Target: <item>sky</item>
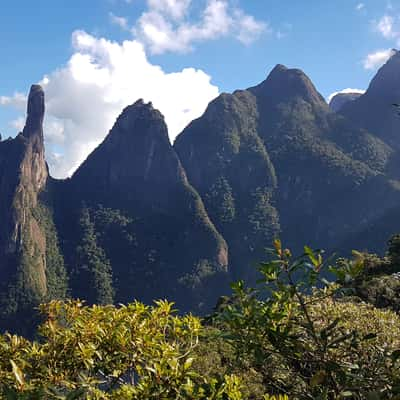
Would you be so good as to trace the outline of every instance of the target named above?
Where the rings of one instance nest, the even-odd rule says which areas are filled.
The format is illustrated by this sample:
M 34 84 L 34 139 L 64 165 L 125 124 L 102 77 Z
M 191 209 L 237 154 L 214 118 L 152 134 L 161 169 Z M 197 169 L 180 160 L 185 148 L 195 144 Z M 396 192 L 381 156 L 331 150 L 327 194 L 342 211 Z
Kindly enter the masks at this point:
M 263 81 L 277 63 L 301 69 L 311 78 L 320 93 L 327 99 L 333 93 L 348 89 L 364 91 L 379 67 L 390 57 L 391 48 L 400 48 L 400 0 L 302 0 L 34 0 L 2 0 L 0 15 L 0 132 L 4 138 L 16 135 L 24 125 L 27 94 L 32 83 L 42 83 L 46 96 L 45 142 L 47 158 L 52 176 L 59 178 L 70 176 L 77 167 L 105 137 L 123 108 L 140 98 L 149 101 L 162 112 L 168 125 L 171 142 L 188 123 L 202 114 L 210 101 L 221 93 L 247 88 Z

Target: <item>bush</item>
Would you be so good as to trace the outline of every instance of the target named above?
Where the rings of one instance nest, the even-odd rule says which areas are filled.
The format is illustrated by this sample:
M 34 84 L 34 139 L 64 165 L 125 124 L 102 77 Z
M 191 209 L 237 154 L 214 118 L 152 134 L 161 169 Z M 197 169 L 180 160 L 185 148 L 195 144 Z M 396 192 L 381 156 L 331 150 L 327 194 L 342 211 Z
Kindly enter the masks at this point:
M 323 279 L 321 272 L 328 268 L 340 278 L 355 278 L 362 270 L 362 258 L 334 266 L 324 263 L 321 252 L 315 252 L 306 246 L 302 257 L 293 258 L 289 250 L 282 248 L 280 242 L 275 241 L 275 259 L 261 265 L 262 280 L 259 289 L 246 288 L 243 282 L 234 284 L 234 296 L 219 309 L 213 320 L 215 325 L 219 327 L 221 334 L 230 345 L 229 351 L 236 354 L 229 361 L 235 369 L 254 370 L 262 377 L 264 390 L 271 393 L 285 393 L 297 399 L 396 399 L 400 392 L 400 364 L 398 360 L 400 353 L 400 317 L 390 310 L 379 310 L 370 305 L 350 302 L 343 294 L 342 287 L 335 283 L 330 283 Z
M 39 328 L 43 338 L 42 342 L 30 342 L 20 337 L 7 334 L 0 338 L 0 393 L 7 399 L 145 399 L 241 399 L 240 382 L 236 377 L 227 375 L 220 380 L 202 377 L 194 372 L 192 352 L 197 345 L 201 327 L 199 319 L 190 315 L 182 317 L 175 315 L 170 302 L 158 301 L 154 307 L 149 307 L 137 302 L 117 308 L 113 306 L 84 306 L 78 301 L 63 302 L 55 301 L 41 307 L 48 320 Z

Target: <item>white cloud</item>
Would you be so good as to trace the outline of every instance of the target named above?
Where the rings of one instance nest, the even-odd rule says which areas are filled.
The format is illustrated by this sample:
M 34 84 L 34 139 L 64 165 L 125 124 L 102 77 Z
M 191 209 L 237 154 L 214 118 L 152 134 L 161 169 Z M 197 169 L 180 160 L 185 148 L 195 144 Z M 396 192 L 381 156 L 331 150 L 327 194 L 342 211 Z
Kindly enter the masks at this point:
M 18 132 L 20 132 L 23 130 L 25 123 L 25 118 L 21 116 L 16 119 L 10 122 L 9 125 L 13 128 Z
M 393 50 L 391 49 L 387 49 L 383 50 L 379 50 L 375 52 L 368 54 L 366 58 L 363 61 L 363 65 L 365 69 L 375 69 L 379 67 L 385 63 L 393 54 Z
M 264 32 L 270 31 L 267 23 L 257 20 L 237 7 L 232 6 L 229 0 L 207 0 L 205 7 L 202 11 L 198 21 L 194 22 L 188 18 L 188 12 L 191 4 L 191 0 L 148 0 L 148 10 L 142 14 L 132 31 L 150 50 L 154 54 L 159 54 L 167 52 L 186 52 L 192 49 L 194 43 L 223 37 L 232 36 L 244 44 L 248 44 L 254 41 Z
M 111 23 L 120 27 L 121 29 L 128 30 L 128 22 L 127 18 L 118 16 L 110 12 L 109 15 Z
M 75 31 L 73 35 L 74 52 L 67 65 L 45 76 L 41 83 L 45 89 L 46 99 L 45 137 L 47 149 L 47 155 L 52 175 L 56 177 L 64 177 L 70 175 L 95 147 L 102 141 L 124 107 L 140 98 L 150 102 L 164 114 L 169 129 L 171 141 L 192 120 L 203 113 L 208 103 L 218 95 L 218 88 L 210 83 L 210 76 L 200 70 L 186 68 L 179 72 L 169 73 L 164 72 L 161 67 L 151 64 L 147 59 L 143 45 L 136 40 L 125 41 L 121 43 L 112 42 L 104 38 L 97 38 L 83 31 Z M 2 97 L 1 104 L 20 104 L 22 94 L 11 97 Z
M 164 114 L 169 130 L 171 142 L 188 123 L 202 114 L 210 101 L 218 95 L 218 88 L 211 84 L 211 77 L 199 69 L 189 68 L 168 74 L 159 66 L 150 63 L 146 54 L 147 50 L 154 54 L 169 52 L 183 52 L 191 50 L 196 43 L 226 37 L 232 37 L 247 45 L 264 33 L 271 32 L 267 23 L 258 20 L 238 7 L 238 0 L 204 0 L 196 3 L 192 0 L 146 0 L 146 8 L 132 28 L 127 18 L 110 13 L 110 21 L 122 29 L 131 31 L 136 38 L 119 43 L 93 36 L 83 31 L 75 31 L 72 36 L 73 55 L 65 65 L 43 77 L 41 83 L 46 93 L 46 115 L 44 128 L 48 162 L 53 176 L 62 177 L 70 175 L 96 146 L 102 141 L 123 108 L 140 98 L 151 102 Z M 11 106 L 20 110 L 26 108 L 26 95 L 19 93 L 9 97 L 0 97 L 0 106 Z M 15 129 L 21 129 L 22 117 L 10 122 Z M 124 1 L 131 4 L 131 0 Z
M 388 6 L 387 9 L 387 13 L 382 16 L 379 20 L 372 21 L 373 29 L 381 35 L 386 39 L 393 41 L 398 47 L 400 44 L 400 15 Z
M 149 9 L 158 13 L 166 15 L 174 19 L 178 20 L 183 18 L 187 14 L 189 7 L 191 3 L 191 0 L 147 0 L 148 6 Z
M 361 11 L 361 10 L 365 9 L 365 4 L 363 3 L 359 3 L 356 5 L 356 9 L 357 11 Z
M 253 16 L 244 14 L 241 10 L 237 10 L 235 13 L 236 20 L 238 24 L 238 28 L 237 39 L 241 42 L 245 44 L 250 44 L 265 31 L 266 31 L 268 27 L 265 23 L 257 21 Z
M 26 105 L 26 96 L 20 92 L 16 92 L 13 96 L 9 97 L 5 96 L 0 96 L 0 105 L 5 106 L 10 106 L 18 109 L 21 110 L 25 109 Z
M 376 27 L 376 29 L 381 33 L 383 37 L 387 39 L 391 39 L 395 38 L 400 34 L 396 32 L 395 33 L 394 26 L 395 20 L 393 16 L 385 15 L 377 22 Z
M 327 103 L 329 104 L 333 97 L 337 95 L 337 94 L 346 93 L 357 93 L 364 94 L 365 92 L 365 90 L 361 89 L 351 88 L 347 88 L 345 89 L 331 93 L 328 97 L 327 99 Z

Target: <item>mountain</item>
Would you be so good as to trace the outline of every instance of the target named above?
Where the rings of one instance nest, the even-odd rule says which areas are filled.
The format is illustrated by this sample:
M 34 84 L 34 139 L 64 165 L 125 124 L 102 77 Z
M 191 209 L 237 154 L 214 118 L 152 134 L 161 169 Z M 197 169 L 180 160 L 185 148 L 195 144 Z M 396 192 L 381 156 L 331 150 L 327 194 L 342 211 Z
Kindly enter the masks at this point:
M 265 145 L 257 133 L 258 111 L 255 97 L 248 92 L 237 92 L 233 95 L 223 94 L 211 103 L 202 117 L 192 122 L 177 139 L 174 146 L 187 172 L 190 181 L 199 192 L 204 200 L 207 210 L 219 231 L 223 234 L 229 245 L 232 275 L 235 279 L 252 276 L 255 269 L 249 264 L 255 263 L 265 255 L 259 251 L 280 234 L 279 216 L 274 204 L 274 198 L 276 187 L 276 174 Z
M 354 126 L 366 129 L 386 144 L 391 150 L 382 167 L 381 171 L 394 181 L 400 178 L 400 119 L 393 103 L 400 102 L 400 52 L 392 49 L 392 55 L 388 60 L 379 70 L 371 82 L 366 92 L 354 101 L 345 105 L 340 111 Z M 365 247 L 374 251 L 380 252 L 389 236 L 399 231 L 400 204 L 396 204 L 386 211 L 383 216 L 378 218 L 349 241 L 353 247 Z
M 219 289 L 224 285 L 228 288 L 226 272 L 229 256 L 226 243 L 209 218 L 199 195 L 190 184 L 179 160 L 169 141 L 167 128 L 162 115 L 149 104 L 139 101 L 125 108 L 103 143 L 95 150 L 79 168 L 70 180 L 56 184 L 58 194 L 58 226 L 72 278 L 72 295 L 88 298 L 91 302 L 110 302 L 114 288 L 116 302 L 126 302 L 138 298 L 150 303 L 156 298 L 167 298 L 177 302 L 181 310 L 193 310 L 210 309 L 215 303 Z M 83 245 L 92 252 L 98 260 L 96 265 L 78 255 Z M 98 291 L 87 296 L 87 279 L 93 282 Z M 85 266 L 89 271 L 80 271 Z M 103 285 L 109 279 L 108 287 Z
M 225 183 L 225 194 L 222 198 L 230 198 L 235 210 L 242 217 L 233 220 L 230 226 L 223 222 L 220 216 L 230 207 L 222 207 L 222 201 L 205 201 L 207 211 L 228 242 L 232 263 L 233 275 L 243 276 L 255 259 L 264 257 L 264 247 L 275 236 L 280 235 L 286 244 L 298 250 L 306 243 L 327 248 L 335 248 L 342 238 L 351 236 L 399 202 L 399 184 L 386 178 L 382 172 L 392 149 L 378 138 L 365 130 L 355 127 L 344 118 L 330 110 L 324 99 L 316 90 L 310 79 L 300 70 L 277 65 L 265 80 L 257 86 L 230 94 L 223 94 L 211 103 L 203 116 L 190 124 L 177 139 L 174 145 L 191 182 L 205 200 L 210 198 L 221 178 Z M 247 238 L 250 238 L 249 252 L 241 257 Z M 250 198 L 258 198 L 252 205 Z
M 392 55 L 389 59 L 379 70 L 371 82 L 366 92 L 361 96 L 352 102 L 348 103 L 341 109 L 341 113 L 356 125 L 366 129 L 382 140 L 392 148 L 396 150 L 400 150 L 400 142 L 399 138 L 400 120 L 398 116 L 395 112 L 392 104 L 400 102 L 400 52 L 396 50 L 392 50 Z
M 12 329 L 16 326 L 15 316 L 25 320 L 27 329 L 35 322 L 32 318 L 32 307 L 50 298 L 65 296 L 65 272 L 62 260 L 57 259 L 57 242 L 55 238 L 48 240 L 48 233 L 53 227 L 48 209 L 41 200 L 48 178 L 48 169 L 45 161 L 42 123 L 44 115 L 44 94 L 41 86 L 33 85 L 29 93 L 26 124 L 23 130 L 16 138 L 0 142 L 0 218 L 2 222 L 0 228 L 0 271 L 1 275 L 0 296 L 0 326 Z
M 345 93 L 339 93 L 332 97 L 332 98 L 329 103 L 329 106 L 333 112 L 338 112 L 342 109 L 344 105 L 351 101 L 355 100 L 360 97 L 363 93 L 355 92 L 347 92 Z
M 33 309 L 41 302 L 55 298 L 78 297 L 92 304 L 125 303 L 136 299 L 149 303 L 158 298 L 174 300 L 180 310 L 206 314 L 227 290 L 229 281 L 243 279 L 254 282 L 257 277 L 254 265 L 268 257 L 265 251 L 275 237 L 280 237 L 285 245 L 297 252 L 306 244 L 317 247 L 346 250 L 366 244 L 380 252 L 388 235 L 399 230 L 398 221 L 400 206 L 399 146 L 394 133 L 399 122 L 391 104 L 399 92 L 400 54 L 396 52 L 376 76 L 365 94 L 342 105 L 339 113 L 332 111 L 304 71 L 277 65 L 260 84 L 231 94 L 223 93 L 211 102 L 202 116 L 189 124 L 171 146 L 163 116 L 152 105 L 141 100 L 125 108 L 104 140 L 69 179 L 57 180 L 50 177 L 45 160 L 43 136 L 44 92 L 38 85 L 32 86 L 29 96 L 26 126 L 16 138 L 0 141 L 0 327 L 28 334 L 38 318 Z

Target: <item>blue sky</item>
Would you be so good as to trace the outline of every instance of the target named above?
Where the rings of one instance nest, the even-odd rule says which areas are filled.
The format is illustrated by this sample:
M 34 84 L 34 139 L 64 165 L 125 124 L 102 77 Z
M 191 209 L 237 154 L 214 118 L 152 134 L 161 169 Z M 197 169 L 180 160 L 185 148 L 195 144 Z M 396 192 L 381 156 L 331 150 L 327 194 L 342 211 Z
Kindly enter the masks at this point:
M 32 83 L 43 82 L 48 102 L 48 115 L 45 128 L 48 159 L 55 176 L 67 176 L 103 138 L 123 106 L 140 97 L 153 102 L 164 114 L 173 138 L 188 121 L 202 113 L 207 103 L 220 92 L 249 87 L 263 80 L 276 63 L 303 69 L 324 96 L 346 88 L 365 89 L 379 66 L 384 62 L 390 48 L 399 46 L 400 37 L 400 0 L 336 0 L 332 1 L 310 0 L 304 1 L 250 0 L 37 0 L 5 0 L 2 4 L 0 19 L 0 46 L 2 55 L 0 65 L 0 132 L 5 136 L 14 135 L 21 126 L 24 113 L 24 97 Z

